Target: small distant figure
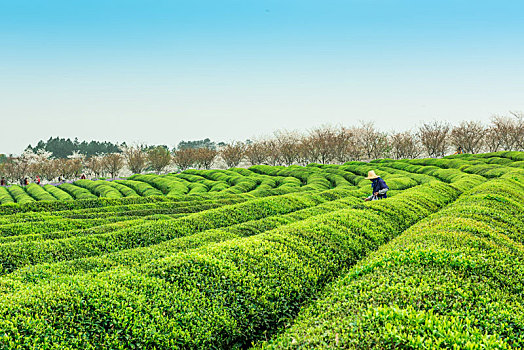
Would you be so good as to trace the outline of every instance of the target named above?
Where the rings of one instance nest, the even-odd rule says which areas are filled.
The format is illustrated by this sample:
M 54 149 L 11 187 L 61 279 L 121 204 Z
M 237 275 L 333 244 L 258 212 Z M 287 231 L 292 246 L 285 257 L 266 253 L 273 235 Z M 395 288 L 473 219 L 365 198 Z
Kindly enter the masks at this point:
M 458 154 L 462 154 L 464 153 L 462 148 L 460 145 L 457 150 L 454 154 L 454 155 Z
M 383 179 L 379 176 L 372 170 L 368 172 L 368 176 L 365 178 L 372 181 L 372 195 L 364 199 L 366 201 L 370 201 L 383 199 L 387 198 L 387 192 L 389 188 Z
M 29 183 L 29 181 L 27 177 L 25 179 L 24 177 L 23 183 L 26 187 Z
M 40 177 L 37 175 L 35 181 L 36 184 L 39 185 L 40 185 L 41 181 Z
M 60 176 L 59 175 L 58 180 L 59 183 L 62 182 L 62 177 Z
M 3 176 L 0 180 L 0 186 L 6 186 L 7 184 L 7 182 L 5 178 Z
M 83 179 L 87 179 L 86 178 L 85 174 L 82 174 L 80 179 L 85 180 Z

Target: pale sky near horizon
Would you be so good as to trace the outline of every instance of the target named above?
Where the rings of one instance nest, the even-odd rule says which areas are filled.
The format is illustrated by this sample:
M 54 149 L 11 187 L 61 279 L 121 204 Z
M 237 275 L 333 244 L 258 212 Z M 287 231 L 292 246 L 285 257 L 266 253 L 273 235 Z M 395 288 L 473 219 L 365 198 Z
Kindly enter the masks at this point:
M 54 136 L 103 141 L 176 145 L 179 141 L 209 138 L 216 141 L 242 140 L 270 134 L 277 129 L 304 130 L 324 124 L 356 125 L 359 120 L 372 120 L 384 131 L 414 128 L 422 121 L 443 120 L 455 123 L 465 119 L 487 122 L 492 115 L 524 110 L 524 26 L 522 1 L 404 1 L 380 0 L 310 1 L 306 0 L 152 1 L 94 0 L 81 2 L 45 0 L 0 1 L 0 153 L 20 153 L 27 145 Z

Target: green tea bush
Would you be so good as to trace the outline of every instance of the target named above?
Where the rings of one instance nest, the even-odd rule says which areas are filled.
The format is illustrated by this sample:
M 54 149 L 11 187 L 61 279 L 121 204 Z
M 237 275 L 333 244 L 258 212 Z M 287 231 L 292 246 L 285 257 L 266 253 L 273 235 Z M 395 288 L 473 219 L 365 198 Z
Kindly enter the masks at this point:
M 68 183 L 64 183 L 60 185 L 57 187 L 71 195 L 74 199 L 95 199 L 98 197 L 97 196 L 93 194 L 88 190 L 84 188 Z
M 15 201 L 14 199 L 9 192 L 6 187 L 0 187 L 0 204 L 15 203 Z
M 125 186 L 129 187 L 141 196 L 162 196 L 163 194 L 161 191 L 155 188 L 149 184 L 144 182 L 132 180 L 114 180 L 114 182 L 121 184 Z
M 360 203 L 359 199 L 352 197 L 348 197 L 326 202 L 315 206 L 285 214 L 279 214 L 255 220 L 220 228 L 208 230 L 192 235 L 178 238 L 150 246 L 125 250 L 99 256 L 70 260 L 58 263 L 28 266 L 17 271 L 8 277 L 35 283 L 43 281 L 47 282 L 60 276 L 68 276 L 73 274 L 86 273 L 94 271 L 101 272 L 121 265 L 137 267 L 155 260 L 161 259 L 178 252 L 201 247 L 207 244 L 224 241 L 235 238 L 251 236 L 300 221 L 311 217 L 354 206 Z M 71 231 L 79 235 L 92 234 L 94 230 L 102 227 L 106 230 L 113 230 L 111 226 L 116 224 L 110 224 L 91 229 Z M 138 220 L 116 223 L 120 225 L 136 225 Z M 64 234 L 64 232 L 57 232 L 57 234 Z
M 256 199 L 243 203 L 225 206 L 190 215 L 179 219 L 157 221 L 107 233 L 39 242 L 25 242 L 0 245 L 0 261 L 2 265 L 2 273 L 6 273 L 24 265 L 42 262 L 61 261 L 143 246 L 148 246 L 179 237 L 189 235 L 209 229 L 228 226 L 277 214 L 283 214 L 316 205 L 332 198 L 340 198 L 347 194 L 339 191 L 332 194 L 328 190 L 327 193 L 311 194 L 290 194 L 281 196 Z M 6 225 L 0 226 L 0 231 L 4 236 L 34 233 L 37 228 L 39 233 L 50 232 L 64 229 L 63 225 L 72 225 L 76 228 L 90 228 L 98 219 L 86 220 L 75 220 L 57 219 L 53 221 L 40 223 L 29 223 L 25 225 Z M 107 223 L 100 218 L 99 222 Z
M 57 200 L 56 198 L 46 191 L 39 185 L 38 185 L 34 183 L 28 185 L 25 189 L 28 194 L 33 198 L 38 201 L 53 201 Z
M 175 177 L 161 176 L 150 174 L 144 175 L 136 174 L 128 178 L 131 180 L 143 181 L 151 185 L 159 190 L 164 194 L 170 196 L 177 196 L 185 194 L 189 191 L 189 187 Z
M 16 203 L 23 204 L 30 203 L 35 201 L 32 197 L 27 194 L 21 186 L 17 185 L 10 185 L 12 186 L 6 188 L 12 197 L 16 202 Z
M 119 198 L 123 197 L 122 193 L 108 184 L 109 181 L 99 180 L 95 181 L 87 180 L 78 180 L 74 182 L 75 185 L 86 189 L 98 197 L 114 198 Z
M 68 193 L 55 186 L 48 184 L 47 184 L 43 186 L 43 189 L 49 193 L 55 198 L 60 201 L 62 201 L 73 200 L 74 198 Z
M 116 189 L 125 197 L 140 197 L 133 189 L 127 186 L 117 183 L 114 181 L 107 181 L 107 185 L 112 187 Z

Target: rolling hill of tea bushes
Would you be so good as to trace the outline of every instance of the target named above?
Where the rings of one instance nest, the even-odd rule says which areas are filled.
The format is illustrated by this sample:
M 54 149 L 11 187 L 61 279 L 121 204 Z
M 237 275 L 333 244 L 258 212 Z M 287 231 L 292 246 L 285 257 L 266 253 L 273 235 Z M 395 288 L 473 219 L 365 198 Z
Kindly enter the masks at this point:
M 260 165 L 226 170 L 188 170 L 176 175 L 136 175 L 120 180 L 80 180 L 59 185 L 0 186 L 0 349 L 242 349 L 411 348 L 503 349 L 524 348 L 524 152 L 500 152 L 476 155 L 457 155 L 440 159 L 380 160 L 332 165 L 315 164 L 285 167 Z M 388 199 L 363 203 L 362 199 L 371 193 L 370 181 L 364 178 L 369 170 L 375 170 L 389 185 Z

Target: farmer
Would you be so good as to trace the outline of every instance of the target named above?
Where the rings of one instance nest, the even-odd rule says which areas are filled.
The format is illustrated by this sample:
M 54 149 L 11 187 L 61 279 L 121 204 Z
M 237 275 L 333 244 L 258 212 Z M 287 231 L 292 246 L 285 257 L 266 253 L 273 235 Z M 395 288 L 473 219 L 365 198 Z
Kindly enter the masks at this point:
M 5 178 L 3 176 L 0 181 L 0 185 L 2 186 L 6 186 L 7 184 L 7 182 Z
M 389 188 L 383 179 L 378 176 L 373 170 L 372 170 L 368 172 L 368 176 L 365 178 L 372 181 L 372 195 L 366 198 L 365 197 L 365 201 L 370 201 L 382 199 L 387 198 L 387 192 Z

